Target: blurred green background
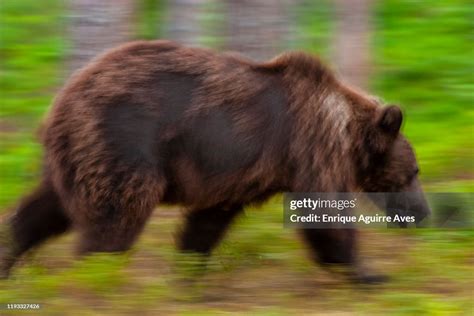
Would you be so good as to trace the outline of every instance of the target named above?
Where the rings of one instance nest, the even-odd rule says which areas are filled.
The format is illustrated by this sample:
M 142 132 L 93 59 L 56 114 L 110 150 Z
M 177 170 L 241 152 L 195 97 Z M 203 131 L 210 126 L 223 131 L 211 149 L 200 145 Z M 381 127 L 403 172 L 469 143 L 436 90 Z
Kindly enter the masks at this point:
M 315 267 L 309 261 L 294 232 L 283 229 L 280 199 L 278 197 L 257 210 L 248 210 L 213 257 L 207 274 L 191 285 L 183 286 L 179 280 L 187 270 L 193 270 L 192 258 L 180 258 L 173 249 L 173 233 L 179 223 L 178 211 L 166 208 L 156 212 L 132 255 L 114 256 L 98 256 L 75 262 L 71 253 L 74 236 L 65 236 L 29 256 L 16 272 L 13 280 L 0 282 L 0 303 L 42 303 L 45 314 L 108 314 L 135 313 L 195 315 L 199 314 L 240 313 L 268 315 L 345 313 L 352 314 L 443 315 L 448 314 L 463 315 L 472 313 L 473 283 L 473 230 L 372 231 L 362 232 L 362 251 L 374 266 L 393 276 L 393 281 L 377 290 L 354 288 L 342 278 Z M 472 192 L 474 187 L 474 65 L 473 38 L 474 4 L 466 0 L 417 1 L 411 0 L 382 0 L 372 2 L 370 50 L 372 69 L 368 82 L 370 92 L 403 107 L 406 115 L 404 132 L 415 147 L 420 166 L 423 185 L 428 192 Z M 0 212 L 6 214 L 21 196 L 35 185 L 41 170 L 41 147 L 37 142 L 35 133 L 55 94 L 67 77 L 66 67 L 70 40 L 66 31 L 68 8 L 63 0 L 2 0 L 0 7 Z M 293 18 L 297 39 L 291 41 L 291 47 L 321 55 L 331 63 L 332 51 L 329 47 L 336 28 L 334 2 L 326 1 L 298 1 Z M 165 1 L 144 0 L 137 1 L 132 38 L 157 38 L 163 35 L 167 7 Z M 215 30 L 227 18 L 218 13 L 219 1 L 212 1 L 201 20 L 204 29 Z M 204 45 L 222 49 L 223 38 L 211 32 L 200 40 Z

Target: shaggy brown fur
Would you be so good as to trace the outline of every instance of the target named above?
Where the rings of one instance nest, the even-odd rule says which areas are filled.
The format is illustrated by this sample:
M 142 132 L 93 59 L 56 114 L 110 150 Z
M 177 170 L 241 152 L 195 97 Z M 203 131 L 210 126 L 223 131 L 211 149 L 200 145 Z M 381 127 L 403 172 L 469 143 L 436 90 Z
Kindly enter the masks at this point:
M 132 42 L 107 52 L 73 75 L 55 100 L 42 132 L 46 168 L 43 183 L 34 200 L 43 199 L 55 204 L 38 205 L 34 202 L 21 206 L 11 223 L 14 243 L 13 260 L 4 260 L 4 271 L 8 270 L 12 262 L 26 250 L 53 235 L 68 230 L 70 223 L 80 232 L 79 252 L 84 253 L 99 251 L 125 251 L 133 244 L 154 208 L 158 203 L 180 203 L 190 208 L 178 246 L 183 250 L 210 253 L 234 218 L 246 204 L 263 201 L 274 193 L 284 191 L 316 192 L 385 191 L 401 191 L 416 177 L 416 161 L 408 144 L 398 132 L 401 122 L 401 111 L 396 107 L 382 108 L 377 101 L 340 83 L 317 58 L 301 53 L 287 53 L 261 65 L 232 54 L 221 54 L 205 49 L 183 47 L 167 41 Z M 319 260 L 328 263 L 355 264 L 355 231 L 309 230 L 303 234 Z M 19 225 L 28 226 L 28 230 L 18 229 Z

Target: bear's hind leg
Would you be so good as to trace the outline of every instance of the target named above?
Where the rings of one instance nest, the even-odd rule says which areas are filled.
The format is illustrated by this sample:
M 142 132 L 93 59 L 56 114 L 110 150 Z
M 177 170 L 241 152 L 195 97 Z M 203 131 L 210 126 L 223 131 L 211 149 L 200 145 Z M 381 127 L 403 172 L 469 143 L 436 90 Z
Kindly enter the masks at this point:
M 64 211 L 59 198 L 49 181 L 44 180 L 38 188 L 21 202 L 17 210 L 7 221 L 7 236 L 4 236 L 5 240 L 2 240 L 0 246 L 0 277 L 7 277 L 11 268 L 20 256 L 30 249 L 41 244 L 49 238 L 64 233 L 70 228 L 71 224 L 70 220 Z
M 186 217 L 185 222 L 184 229 L 182 230 L 178 240 L 178 247 L 181 251 L 188 252 L 194 252 L 209 255 L 224 235 L 226 231 L 234 219 L 242 210 L 242 206 L 234 206 L 236 207 L 227 208 L 215 207 L 197 210 L 191 210 Z
M 126 169 L 122 168 L 122 172 L 117 172 L 117 168 L 100 177 L 85 178 L 84 184 L 78 185 L 73 193 L 71 215 L 73 224 L 79 233 L 79 240 L 77 249 L 78 255 L 85 255 L 96 252 L 123 252 L 129 250 L 142 231 L 153 210 L 161 199 L 165 185 L 163 179 L 155 174 L 146 171 L 140 172 L 136 169 Z
M 140 207 L 115 207 L 111 205 L 96 209 L 94 213 L 98 214 L 102 213 L 103 216 L 98 216 L 82 223 L 78 225 L 79 235 L 79 240 L 78 251 L 79 255 L 84 255 L 97 252 L 123 252 L 129 250 L 142 231 L 153 210 L 153 205 L 146 208 Z

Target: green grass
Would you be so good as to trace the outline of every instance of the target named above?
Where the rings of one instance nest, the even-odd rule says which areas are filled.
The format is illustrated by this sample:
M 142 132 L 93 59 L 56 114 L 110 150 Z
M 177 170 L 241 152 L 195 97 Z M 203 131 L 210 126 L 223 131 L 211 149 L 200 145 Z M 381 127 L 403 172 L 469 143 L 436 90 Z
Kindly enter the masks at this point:
M 254 315 L 348 314 L 393 315 L 465 315 L 472 311 L 473 275 L 473 230 L 362 231 L 361 252 L 375 268 L 390 275 L 392 282 L 374 289 L 350 286 L 342 277 L 313 266 L 296 234 L 282 226 L 281 200 L 277 197 L 259 209 L 249 208 L 210 260 L 207 272 L 201 275 L 200 258 L 179 255 L 174 251 L 173 236 L 179 223 L 177 210 L 162 209 L 154 214 L 136 248 L 127 255 L 98 255 L 77 262 L 72 254 L 76 235 L 68 235 L 50 243 L 25 259 L 15 271 L 12 279 L 0 282 L 0 302 L 42 303 L 44 314 L 55 315 L 74 314 L 107 315 L 148 313 L 178 315 L 214 315 L 224 313 L 246 313 Z M 385 0 L 377 2 L 375 9 L 373 51 L 375 71 L 371 89 L 387 100 L 401 104 L 406 112 L 405 133 L 415 146 L 420 162 L 424 184 L 430 190 L 444 192 L 456 191 L 473 192 L 473 75 L 472 24 L 473 8 L 469 1 L 454 0 L 446 1 Z M 64 77 L 61 66 L 65 56 L 65 3 L 58 0 L 5 0 L 0 3 L 0 207 L 1 214 L 36 183 L 40 173 L 41 149 L 33 135 Z M 333 27 L 331 1 L 307 1 L 307 6 L 298 13 L 298 30 L 303 36 L 296 46 L 330 57 L 329 45 Z M 140 6 L 138 37 L 153 38 L 160 32 L 155 22 L 161 20 L 160 1 L 142 0 Z M 205 27 L 212 27 L 221 17 L 205 17 Z M 204 42 L 219 46 L 219 39 L 206 38 Z
M 126 255 L 98 255 L 74 262 L 70 252 L 76 236 L 66 236 L 48 244 L 37 253 L 25 259 L 9 281 L 0 283 L 0 302 L 25 302 L 40 303 L 47 314 L 77 313 L 106 314 L 153 312 L 181 315 L 194 314 L 210 315 L 222 313 L 279 314 L 287 315 L 340 313 L 382 315 L 464 315 L 472 308 L 472 230 L 443 232 L 434 230 L 414 231 L 364 231 L 362 235 L 362 254 L 376 269 L 390 275 L 391 281 L 383 286 L 367 287 L 351 285 L 341 276 L 313 266 L 294 231 L 281 228 L 281 215 L 278 210 L 280 203 L 276 200 L 262 209 L 249 209 L 246 215 L 239 219 L 228 237 L 210 260 L 208 270 L 201 275 L 200 259 L 174 253 L 172 235 L 180 221 L 169 209 L 156 212 L 134 251 Z

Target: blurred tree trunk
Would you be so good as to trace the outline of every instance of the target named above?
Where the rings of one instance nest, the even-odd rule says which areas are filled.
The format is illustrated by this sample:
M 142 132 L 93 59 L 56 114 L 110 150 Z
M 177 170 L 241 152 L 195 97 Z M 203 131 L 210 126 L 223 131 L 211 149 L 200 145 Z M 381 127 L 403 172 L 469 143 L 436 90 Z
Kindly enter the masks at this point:
M 349 83 L 366 89 L 368 85 L 368 78 L 370 74 L 370 61 L 371 57 L 370 50 L 371 20 L 372 0 L 335 0 L 336 24 L 336 32 L 334 37 L 333 50 L 334 61 L 339 72 L 344 80 Z
M 71 43 L 71 50 L 68 62 L 68 69 L 70 73 L 84 65 L 99 53 L 109 48 L 130 40 L 132 38 L 134 14 L 134 0 L 109 0 L 105 1 L 93 0 L 69 0 L 70 12 L 70 18 L 69 31 Z
M 295 5 L 295 1 L 289 0 L 227 0 L 228 29 L 227 40 L 227 49 L 239 52 L 249 57 L 259 60 L 264 60 L 270 58 L 286 49 L 290 39 L 290 32 L 292 23 L 291 6 Z
M 164 32 L 166 38 L 184 44 L 195 46 L 199 44 L 202 34 L 201 17 L 203 13 L 206 2 L 205 0 L 168 0 L 167 5 L 166 19 L 167 19 Z

